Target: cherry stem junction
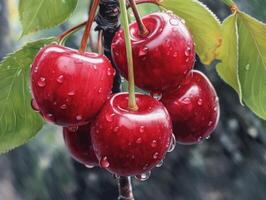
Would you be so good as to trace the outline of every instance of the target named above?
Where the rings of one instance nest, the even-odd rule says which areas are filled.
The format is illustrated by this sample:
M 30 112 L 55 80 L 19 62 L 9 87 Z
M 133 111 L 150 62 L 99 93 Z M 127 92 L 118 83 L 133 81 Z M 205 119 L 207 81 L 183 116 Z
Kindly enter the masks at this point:
M 128 86 L 129 94 L 128 107 L 129 109 L 134 111 L 138 109 L 138 107 L 136 103 L 135 89 L 134 72 L 133 58 L 131 41 L 130 36 L 129 26 L 128 19 L 126 3 L 126 0 L 119 0 L 121 12 L 121 22 L 124 29 L 125 38 L 126 48 L 127 57 L 128 71 L 128 82 L 129 82 Z
M 135 18 L 138 25 L 139 31 L 140 31 L 140 35 L 144 37 L 145 36 L 148 34 L 149 34 L 149 32 L 145 25 L 144 24 L 138 11 L 136 2 L 134 1 L 136 0 L 129 0 L 130 6 L 131 7 Z
M 81 41 L 80 48 L 81 49 L 79 49 L 81 53 L 85 53 L 85 52 L 87 48 L 87 44 L 89 39 L 90 33 L 90 32 L 94 19 L 96 13 L 100 0 L 94 0 L 90 10 L 89 13 L 89 17 L 85 27 L 85 30 Z

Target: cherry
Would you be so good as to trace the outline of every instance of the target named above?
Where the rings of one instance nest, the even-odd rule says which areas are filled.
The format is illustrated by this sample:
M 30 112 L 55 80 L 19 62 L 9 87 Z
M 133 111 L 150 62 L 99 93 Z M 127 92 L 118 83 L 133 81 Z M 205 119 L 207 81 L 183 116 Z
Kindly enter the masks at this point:
M 168 13 L 153 13 L 143 18 L 143 22 L 150 33 L 144 37 L 140 35 L 137 23 L 131 23 L 130 28 L 132 43 L 133 55 L 135 78 L 135 82 L 138 87 L 150 91 L 156 92 L 164 90 L 168 88 L 178 86 L 179 84 L 193 67 L 195 60 L 195 56 L 194 43 L 190 34 L 183 21 L 175 15 Z M 116 64 L 122 75 L 126 78 L 128 77 L 127 62 L 124 33 L 123 28 L 116 33 L 112 43 L 112 56 Z
M 173 90 L 164 92 L 161 100 L 168 110 L 172 119 L 174 132 L 177 142 L 184 144 L 191 144 L 199 142 L 204 139 L 209 137 L 216 127 L 219 119 L 220 113 L 220 109 L 218 99 L 216 92 L 214 88 L 208 79 L 205 75 L 198 71 L 194 70 L 187 77 L 180 86 Z
M 148 172 L 163 159 L 170 145 L 170 141 L 172 134 L 172 127 L 169 115 L 165 107 L 160 102 L 149 96 L 141 94 L 136 94 L 136 100 L 138 107 L 137 111 L 128 110 L 128 93 L 118 93 L 109 99 L 99 114 L 91 129 L 91 135 L 94 148 L 96 155 L 100 162 L 100 166 L 117 175 L 122 176 L 132 176 L 142 174 Z
M 84 125 L 93 119 L 102 107 L 111 91 L 114 76 L 115 72 L 110 62 L 105 56 L 87 52 L 83 54 L 76 50 L 54 44 L 42 48 L 36 57 L 32 65 L 31 74 L 31 84 L 34 108 L 39 111 L 43 115 L 45 119 L 58 125 L 66 126 L 77 125 Z
M 86 126 L 63 128 L 63 134 L 65 143 L 73 158 L 82 164 L 86 165 L 88 167 L 93 167 L 98 165 L 98 159 L 97 159 L 91 142 L 90 131 L 90 125 L 84 125 Z

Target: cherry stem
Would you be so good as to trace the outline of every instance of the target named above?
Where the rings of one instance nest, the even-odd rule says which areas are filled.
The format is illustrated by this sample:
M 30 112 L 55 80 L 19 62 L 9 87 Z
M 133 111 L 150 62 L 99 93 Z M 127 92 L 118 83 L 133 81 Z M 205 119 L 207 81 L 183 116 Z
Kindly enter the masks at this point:
M 131 7 L 135 18 L 138 25 L 139 31 L 140 31 L 139 35 L 144 37 L 145 36 L 148 34 L 149 34 L 149 32 L 145 25 L 144 24 L 138 11 L 137 6 L 135 0 L 129 0 L 130 6 Z
M 103 31 L 101 30 L 99 30 L 98 35 L 98 44 L 97 48 L 98 50 L 98 54 L 103 54 Z
M 81 42 L 79 51 L 82 53 L 86 53 L 85 52 L 87 48 L 87 45 L 90 34 L 90 32 L 94 19 L 96 13 L 100 0 L 93 0 L 93 3 L 89 12 L 89 17 L 85 27 L 85 29 Z
M 119 195 L 118 200 L 134 200 L 133 194 L 132 190 L 131 177 L 119 177 L 118 180 L 118 185 Z
M 134 72 L 133 58 L 131 41 L 130 36 L 128 18 L 126 4 L 126 0 L 119 0 L 121 11 L 121 22 L 124 28 L 125 41 L 126 45 L 127 60 L 128 68 L 128 83 L 129 81 L 128 87 L 129 93 L 128 108 L 131 110 L 135 111 L 139 108 L 138 107 L 136 103 L 135 89 Z
M 135 0 L 136 5 L 137 4 L 150 3 L 155 4 L 159 6 L 161 1 L 163 0 Z
M 59 43 L 59 44 L 63 44 L 66 38 L 72 34 L 76 32 L 86 25 L 87 21 L 86 21 L 84 22 L 83 22 L 75 26 L 68 30 L 57 36 Z

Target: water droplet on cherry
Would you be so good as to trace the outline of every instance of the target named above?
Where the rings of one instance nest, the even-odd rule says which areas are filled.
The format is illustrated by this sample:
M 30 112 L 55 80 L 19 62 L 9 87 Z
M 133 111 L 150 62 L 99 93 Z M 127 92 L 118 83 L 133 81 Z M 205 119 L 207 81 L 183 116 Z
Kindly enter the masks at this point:
M 107 168 L 111 165 L 110 164 L 108 160 L 107 156 L 105 156 L 100 159 L 100 163 L 99 163 L 102 168 Z
M 174 134 L 172 134 L 169 145 L 168 152 L 171 152 L 175 149 L 176 145 L 176 139 Z
M 190 98 L 187 97 L 183 99 L 180 101 L 184 104 L 187 104 L 185 105 L 191 104 L 191 102 Z
M 39 87 L 45 87 L 46 85 L 46 79 L 44 77 L 40 77 L 40 79 L 39 79 L 37 84 L 38 84 Z
M 140 133 L 144 133 L 144 129 L 145 127 L 144 126 L 140 126 L 139 131 Z
M 149 179 L 151 175 L 151 172 L 150 171 L 142 174 L 140 174 L 135 176 L 136 179 L 140 181 L 145 181 Z
M 68 94 L 68 96 L 74 96 L 75 94 L 75 92 L 74 91 L 70 91 Z
M 201 106 L 203 105 L 203 99 L 199 98 L 197 102 L 198 105 Z
M 145 47 L 139 50 L 139 54 L 137 55 L 141 56 L 144 56 L 148 54 L 149 50 L 149 48 L 147 47 Z
M 175 26 L 179 25 L 179 20 L 176 18 L 171 18 L 170 20 L 170 24 Z
M 139 137 L 136 141 L 137 144 L 141 144 L 142 143 L 142 139 L 140 138 Z
M 95 167 L 96 166 L 90 165 L 85 165 L 86 168 L 91 169 Z
M 153 154 L 153 159 L 158 159 L 159 153 L 157 152 Z
M 155 166 L 158 168 L 160 168 L 163 164 L 164 160 L 162 160 Z
M 154 149 L 157 145 L 157 141 L 155 140 L 153 140 L 151 144 L 151 145 Z
M 108 122 L 113 122 L 115 114 L 113 113 L 111 114 L 106 114 L 105 117 Z
M 57 78 L 57 82 L 61 84 L 64 82 L 64 77 L 65 76 L 61 75 Z
M 114 128 L 114 132 L 118 132 L 119 131 L 119 127 L 118 126 Z
M 76 118 L 76 120 L 81 121 L 83 119 L 81 115 L 77 115 Z
M 64 104 L 59 107 L 63 110 L 67 109 L 67 105 L 65 104 Z

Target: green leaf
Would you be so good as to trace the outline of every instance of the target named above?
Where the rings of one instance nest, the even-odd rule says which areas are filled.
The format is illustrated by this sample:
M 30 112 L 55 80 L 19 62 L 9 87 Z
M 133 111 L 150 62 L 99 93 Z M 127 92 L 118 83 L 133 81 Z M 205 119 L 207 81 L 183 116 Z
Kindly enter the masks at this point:
M 238 92 L 241 100 L 242 96 L 242 93 L 239 79 L 238 74 L 238 63 L 239 59 L 238 50 L 238 42 L 239 44 L 238 38 L 237 15 L 235 14 L 226 18 L 222 26 L 222 34 L 224 39 L 222 45 L 218 50 L 218 58 L 222 62 L 218 64 L 216 69 L 221 78 Z
M 196 44 L 196 50 L 201 60 L 205 64 L 210 64 L 217 56 L 216 52 L 217 48 L 221 45 L 222 40 L 221 31 L 221 25 L 215 14 L 210 11 L 205 5 L 200 2 L 196 0 L 163 0 L 159 4 L 168 10 L 173 11 L 177 15 L 184 19 L 193 36 L 194 40 Z
M 4 153 L 14 148 L 27 142 L 31 138 L 36 135 L 39 129 L 43 126 L 43 122 L 41 118 L 37 113 L 32 110 L 31 105 L 31 97 L 29 89 L 29 84 L 30 66 L 35 56 L 43 45 L 54 41 L 54 37 L 49 39 L 45 39 L 30 43 L 26 45 L 19 50 L 7 56 L 0 64 L 0 91 L 1 89 L 0 98 L 0 153 Z
M 266 36 L 266 25 L 252 17 L 242 12 L 238 12 L 238 19 L 239 45 L 239 67 L 238 72 L 242 91 L 243 99 L 247 106 L 259 116 L 264 119 L 266 119 Z
M 21 23 L 22 23 L 23 31 L 22 35 L 24 35 L 44 29 L 50 28 L 55 26 L 65 21 L 72 13 L 76 7 L 77 5 L 78 0 L 20 0 L 19 3 L 19 12 Z

